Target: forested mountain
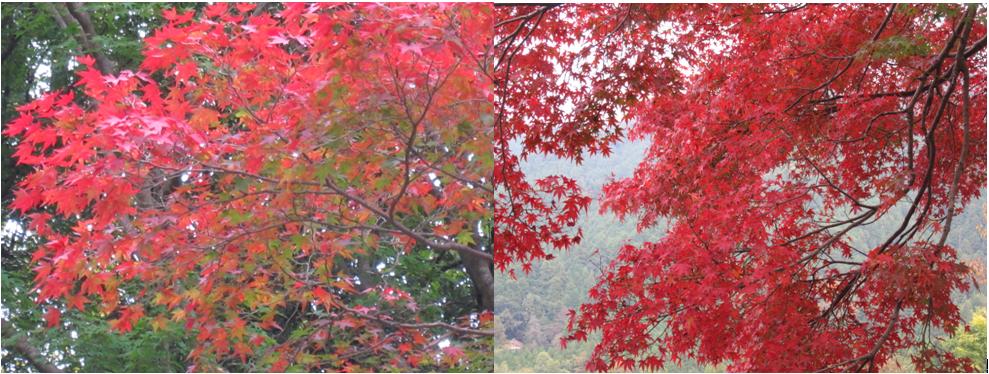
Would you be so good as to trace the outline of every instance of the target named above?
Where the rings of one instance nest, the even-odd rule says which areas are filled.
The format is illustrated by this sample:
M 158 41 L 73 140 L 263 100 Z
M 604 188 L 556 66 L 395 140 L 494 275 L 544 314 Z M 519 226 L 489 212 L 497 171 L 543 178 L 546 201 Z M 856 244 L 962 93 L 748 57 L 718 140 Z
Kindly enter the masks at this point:
M 611 214 L 600 214 L 596 198 L 586 213 L 581 217 L 579 226 L 583 229 L 584 236 L 581 244 L 552 260 L 534 263 L 529 275 L 517 270 L 516 280 L 506 276 L 496 278 L 495 322 L 496 326 L 495 371 L 544 372 L 562 371 L 571 372 L 584 372 L 584 361 L 593 347 L 594 339 L 582 344 L 570 344 L 566 350 L 560 348 L 560 338 L 566 334 L 566 313 L 586 300 L 587 291 L 595 284 L 601 268 L 606 266 L 622 244 L 637 244 L 664 234 L 661 227 L 637 233 L 634 221 L 621 221 Z M 580 165 L 558 158 L 544 156 L 532 157 L 521 165 L 529 178 L 535 179 L 565 171 L 591 196 L 598 196 L 602 186 L 614 177 L 619 178 L 631 175 L 644 153 L 647 141 L 617 143 L 610 157 L 594 156 L 585 158 Z M 511 344 L 521 343 L 521 349 L 512 349 Z
M 575 308 L 585 301 L 588 290 L 595 284 L 601 268 L 606 267 L 621 245 L 655 241 L 664 235 L 665 224 L 638 233 L 634 220 L 620 221 L 610 213 L 600 214 L 597 199 L 602 188 L 612 177 L 620 178 L 630 175 L 646 150 L 647 141 L 617 143 L 610 157 L 589 156 L 579 165 L 561 159 L 543 156 L 532 157 L 521 165 L 528 176 L 533 179 L 563 172 L 574 178 L 587 193 L 596 198 L 587 213 L 581 216 L 579 227 L 583 228 L 584 238 L 581 244 L 551 260 L 535 263 L 529 275 L 517 270 L 517 280 L 506 276 L 496 278 L 496 333 L 495 372 L 545 372 L 550 371 L 581 372 L 597 338 L 593 337 L 584 343 L 568 345 L 565 350 L 560 347 L 560 338 L 566 334 L 567 310 Z M 983 348 L 982 358 L 972 357 L 976 363 L 984 361 L 986 282 L 985 264 L 986 260 L 986 200 L 984 195 L 968 205 L 963 213 L 955 218 L 956 226 L 948 243 L 958 249 L 960 258 L 973 265 L 973 279 L 978 280 L 978 288 L 964 294 L 955 295 L 956 302 L 967 323 L 972 323 L 973 313 L 982 312 L 981 325 Z M 882 240 L 882 233 L 890 228 L 880 225 L 870 226 L 870 231 L 855 232 L 854 241 L 864 244 Z M 681 366 L 666 364 L 667 371 L 723 371 L 725 367 L 699 366 L 692 362 L 682 362 Z M 902 371 L 911 369 L 908 358 L 898 356 L 896 363 L 884 369 L 891 371 Z M 944 342 L 950 348 L 956 348 L 958 344 L 956 339 Z M 969 333 L 969 338 L 975 343 L 979 339 Z M 961 354 L 962 347 L 955 350 Z

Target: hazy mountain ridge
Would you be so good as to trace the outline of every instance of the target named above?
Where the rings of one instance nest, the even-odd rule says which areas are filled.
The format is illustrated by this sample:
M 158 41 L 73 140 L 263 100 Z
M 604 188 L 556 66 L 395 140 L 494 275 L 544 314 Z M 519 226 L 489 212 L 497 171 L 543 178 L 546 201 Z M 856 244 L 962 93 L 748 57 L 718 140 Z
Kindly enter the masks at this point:
M 534 264 L 532 273 L 525 275 L 520 272 L 518 278 L 496 277 L 496 371 L 583 371 L 583 364 L 593 347 L 594 336 L 588 343 L 572 345 L 562 351 L 558 340 L 566 331 L 566 310 L 577 308 L 586 298 L 587 291 L 594 285 L 601 268 L 607 265 L 621 245 L 655 241 L 662 237 L 665 227 L 656 227 L 641 233 L 636 231 L 636 222 L 631 219 L 622 222 L 610 214 L 599 214 L 598 199 L 602 186 L 613 179 L 631 176 L 648 148 L 648 141 L 616 143 L 609 157 L 587 155 L 580 166 L 571 161 L 547 156 L 531 156 L 521 166 L 531 180 L 551 175 L 561 174 L 575 179 L 587 195 L 596 199 L 579 223 L 585 235 L 582 243 L 553 260 Z M 986 259 L 985 216 L 985 190 L 982 196 L 970 202 L 962 213 L 955 218 L 948 244 L 956 248 L 960 259 L 984 264 Z M 981 289 L 955 295 L 962 317 L 969 321 L 974 310 L 986 304 L 984 278 Z M 851 240 L 863 244 L 877 241 L 887 230 L 882 224 L 853 232 Z M 677 371 L 723 370 L 723 368 L 705 367 L 684 363 Z M 522 348 L 505 345 L 510 340 L 521 342 Z M 892 215 L 902 214 L 905 207 L 893 209 Z

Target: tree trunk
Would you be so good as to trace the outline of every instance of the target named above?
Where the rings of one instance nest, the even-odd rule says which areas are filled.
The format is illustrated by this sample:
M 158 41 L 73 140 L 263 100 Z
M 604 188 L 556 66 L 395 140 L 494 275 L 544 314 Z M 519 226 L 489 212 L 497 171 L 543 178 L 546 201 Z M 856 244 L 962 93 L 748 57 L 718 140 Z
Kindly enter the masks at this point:
M 69 22 L 74 22 L 80 26 L 82 32 L 73 34 L 73 36 L 85 52 L 91 54 L 96 61 L 97 68 L 104 74 L 114 74 L 116 69 L 115 65 L 100 49 L 93 40 L 97 36 L 93 25 L 91 19 L 86 11 L 84 11 L 79 3 L 66 3 L 61 5 L 51 4 L 47 4 L 47 9 L 52 16 L 59 28 L 66 30 L 69 26 Z M 68 14 L 63 13 L 63 8 L 68 11 Z
M 463 263 L 472 281 L 473 287 L 478 300 L 479 307 L 483 310 L 490 311 L 494 311 L 494 269 L 492 260 L 466 252 L 459 253 Z M 474 249 L 484 253 L 484 248 L 493 248 L 493 238 L 489 237 L 481 237 L 477 231 L 475 230 L 472 236 L 476 244 Z

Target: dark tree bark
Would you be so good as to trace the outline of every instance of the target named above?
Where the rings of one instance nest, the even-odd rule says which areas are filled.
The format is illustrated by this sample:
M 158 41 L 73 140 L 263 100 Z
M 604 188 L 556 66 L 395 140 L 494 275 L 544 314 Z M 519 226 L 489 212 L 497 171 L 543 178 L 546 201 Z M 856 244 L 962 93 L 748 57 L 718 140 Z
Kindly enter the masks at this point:
M 488 258 L 474 255 L 471 253 L 460 253 L 463 263 L 471 280 L 478 303 L 481 310 L 494 311 L 494 272 L 493 261 Z M 484 253 L 484 247 L 493 248 L 493 238 L 484 238 L 475 230 L 472 236 L 476 244 L 474 249 L 480 252 Z
M 494 310 L 494 280 L 492 262 L 488 259 L 470 254 L 462 253 L 463 258 L 463 262 L 471 279 L 479 300 L 479 305 L 482 310 Z
M 20 336 L 14 337 L 14 326 L 5 320 L 2 323 L 2 336 L 4 340 L 4 348 L 15 352 L 28 361 L 32 365 L 36 367 L 39 371 L 44 372 L 63 373 L 64 371 L 48 361 L 46 357 L 41 353 L 39 349 L 32 345 L 25 336 Z
M 48 4 L 48 9 L 59 28 L 66 30 L 69 26 L 69 22 L 73 22 L 80 26 L 81 32 L 73 34 L 73 36 L 86 52 L 92 55 L 96 61 L 97 68 L 104 74 L 114 74 L 116 70 L 116 66 L 98 47 L 93 40 L 97 34 L 96 33 L 92 21 L 87 12 L 83 9 L 79 3 L 65 3 L 60 5 L 52 4 Z M 68 14 L 63 13 L 63 8 L 68 11 Z

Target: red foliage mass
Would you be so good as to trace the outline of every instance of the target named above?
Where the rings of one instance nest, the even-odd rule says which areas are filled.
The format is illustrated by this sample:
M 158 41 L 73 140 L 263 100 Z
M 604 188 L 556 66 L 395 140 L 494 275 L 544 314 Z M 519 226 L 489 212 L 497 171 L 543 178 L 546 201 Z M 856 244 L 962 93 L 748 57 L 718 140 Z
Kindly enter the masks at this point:
M 550 257 L 550 248 L 567 248 L 578 242 L 581 234 L 568 231 L 589 201 L 570 179 L 554 176 L 529 184 L 518 164 L 532 154 L 547 154 L 580 161 L 583 154 L 604 153 L 627 132 L 631 139 L 651 139 L 652 145 L 633 176 L 608 184 L 602 192 L 602 210 L 639 218 L 639 228 L 652 227 L 662 218 L 672 223 L 667 235 L 656 242 L 623 247 L 590 293 L 590 300 L 571 314 L 569 341 L 583 341 L 594 331 L 602 335 L 586 367 L 591 370 L 652 369 L 687 358 L 740 371 L 835 371 L 876 370 L 897 350 L 915 347 L 917 368 L 943 370 L 965 369 L 969 363 L 933 349 L 931 328 L 953 331 L 960 319 L 950 293 L 970 287 L 966 268 L 945 243 L 953 215 L 986 185 L 986 42 L 985 7 L 949 5 L 589 5 L 498 7 L 495 151 L 497 155 L 496 263 L 501 267 Z M 848 235 L 878 221 L 894 222 L 884 241 L 866 248 Z
M 197 371 L 232 355 L 243 361 L 253 355 L 276 372 L 293 362 L 313 368 L 343 368 L 372 349 L 381 357 L 413 359 L 438 352 L 420 333 L 443 323 L 403 324 L 405 318 L 419 321 L 414 309 L 394 318 L 385 311 L 390 304 L 412 302 L 407 292 L 368 289 L 362 293 L 353 287 L 354 274 L 333 265 L 379 247 L 382 242 L 408 251 L 414 244 L 491 259 L 492 255 L 450 239 L 461 231 L 473 232 L 471 223 L 488 217 L 490 157 L 490 124 L 479 120 L 491 114 L 490 85 L 483 68 L 490 47 L 491 9 L 489 5 L 408 4 L 381 5 L 289 4 L 277 12 L 253 12 L 254 4 L 210 4 L 198 19 L 192 12 L 166 11 L 167 25 L 147 37 L 142 68 L 112 76 L 94 69 L 94 58 L 81 57 L 77 88 L 85 96 L 54 92 L 19 108 L 21 116 L 8 126 L 5 136 L 22 136 L 14 157 L 35 169 L 19 186 L 12 208 L 32 212 L 31 229 L 50 240 L 35 253 L 38 301 L 63 298 L 79 310 L 92 303 L 112 318 L 111 327 L 126 332 L 145 317 L 157 328 L 171 320 L 199 333 L 199 343 L 190 355 Z M 274 320 L 279 309 L 318 309 L 323 317 L 310 319 L 313 328 L 260 348 L 283 328 Z M 389 305 L 346 305 L 369 291 L 383 294 Z M 433 234 L 431 225 L 407 226 L 409 216 L 449 224 L 443 235 Z M 52 215 L 79 219 L 77 227 L 62 232 L 49 226 Z M 441 191 L 433 191 L 428 172 L 447 174 Z M 348 344 L 323 347 L 329 331 Z M 46 317 L 50 326 L 59 323 L 58 309 L 51 309 Z M 301 361 L 308 353 L 323 353 L 325 359 Z M 398 352 L 390 343 L 411 340 Z M 123 284 L 139 284 L 121 297 Z

